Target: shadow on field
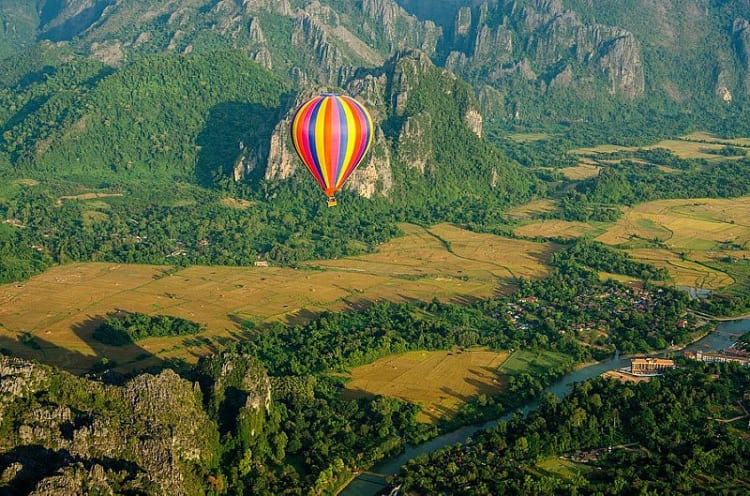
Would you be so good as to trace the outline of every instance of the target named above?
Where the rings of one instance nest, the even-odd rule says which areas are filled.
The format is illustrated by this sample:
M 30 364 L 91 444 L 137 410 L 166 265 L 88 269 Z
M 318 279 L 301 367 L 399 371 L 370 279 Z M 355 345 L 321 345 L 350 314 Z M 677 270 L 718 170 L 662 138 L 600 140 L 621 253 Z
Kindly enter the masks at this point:
M 122 346 L 112 346 L 99 342 L 92 337 L 93 331 L 102 323 L 106 316 L 102 315 L 88 315 L 85 320 L 76 324 L 72 328 L 75 335 L 89 348 L 85 351 L 63 347 L 44 338 L 42 332 L 33 333 L 25 332 L 16 335 L 15 339 L 5 335 L 0 335 L 0 353 L 49 364 L 76 375 L 91 373 L 100 374 L 106 372 L 108 376 L 113 377 L 120 374 L 107 371 L 118 368 L 125 370 L 159 370 L 171 365 L 135 343 L 129 343 Z M 71 343 L 72 346 L 81 347 L 79 343 Z

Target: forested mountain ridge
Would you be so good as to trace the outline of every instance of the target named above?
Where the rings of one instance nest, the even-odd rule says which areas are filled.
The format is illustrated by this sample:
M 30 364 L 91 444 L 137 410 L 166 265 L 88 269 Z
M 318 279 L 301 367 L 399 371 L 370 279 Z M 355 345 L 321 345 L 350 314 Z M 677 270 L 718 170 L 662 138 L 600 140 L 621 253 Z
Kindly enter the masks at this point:
M 26 63 L 32 68 L 24 75 L 7 71 L 7 87 L 0 90 L 4 112 L 0 112 L 0 149 L 18 174 L 85 179 L 89 183 L 98 178 L 118 182 L 135 180 L 156 181 L 167 178 L 207 185 L 241 180 L 256 187 L 263 178 L 271 183 L 292 178 L 300 168 L 287 131 L 292 112 L 306 95 L 337 88 L 320 84 L 297 94 L 289 85 L 238 50 L 148 56 L 114 69 L 85 57 L 63 56 L 53 47 L 39 47 Z M 363 196 L 390 195 L 395 184 L 428 193 L 432 199 L 459 200 L 467 190 L 486 193 L 504 203 L 529 198 L 535 180 L 482 138 L 482 118 L 471 88 L 444 69 L 436 68 L 423 51 L 402 51 L 390 58 L 383 66 L 361 70 L 344 84 L 347 92 L 362 100 L 372 111 L 377 127 L 374 147 L 365 164 L 353 175 L 350 186 Z M 19 56 L 5 60 L 5 67 L 15 66 Z
M 641 0 L 594 2 L 583 0 L 458 0 L 450 2 L 367 0 L 355 2 L 324 0 L 318 2 L 197 0 L 187 2 L 100 0 L 37 0 L 33 5 L 7 0 L 0 2 L 0 56 L 9 55 L 47 40 L 116 67 L 147 55 L 166 52 L 181 53 L 231 48 L 237 49 L 298 87 L 345 84 L 360 67 L 378 67 L 400 50 L 418 48 L 438 63 L 471 82 L 490 127 L 527 126 L 607 120 L 635 116 L 708 123 L 742 115 L 750 92 L 750 6 L 746 0 L 725 2 L 696 0 Z

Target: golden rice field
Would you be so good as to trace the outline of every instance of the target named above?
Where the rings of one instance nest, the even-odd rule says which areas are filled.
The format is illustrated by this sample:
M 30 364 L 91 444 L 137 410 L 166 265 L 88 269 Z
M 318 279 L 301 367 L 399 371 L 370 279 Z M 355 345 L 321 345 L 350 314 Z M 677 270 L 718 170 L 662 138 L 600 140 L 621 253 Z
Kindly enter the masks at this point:
M 589 234 L 601 232 L 602 229 L 583 222 L 552 219 L 543 220 L 529 223 L 514 229 L 514 234 L 525 237 L 540 238 L 546 237 L 565 238 L 577 238 Z
M 734 279 L 728 274 L 689 259 L 682 259 L 680 255 L 671 250 L 655 249 L 632 249 L 626 251 L 635 259 L 659 267 L 667 268 L 675 286 L 684 286 L 708 289 L 717 289 L 734 284 Z
M 596 239 L 608 244 L 619 244 L 627 242 L 636 237 L 648 239 L 657 238 L 664 242 L 669 249 L 688 251 L 700 251 L 719 250 L 722 243 L 733 243 L 745 246 L 750 240 L 750 197 L 732 199 L 661 200 L 645 203 L 626 210 L 617 223 Z
M 345 396 L 352 397 L 380 394 L 418 404 L 423 408 L 417 419 L 426 423 L 452 417 L 461 404 L 480 394 L 495 394 L 501 391 L 504 381 L 498 374 L 497 369 L 509 356 L 509 352 L 498 352 L 475 350 L 468 351 L 437 351 L 433 352 L 419 351 L 386 357 L 364 366 L 358 367 L 350 371 L 352 380 L 347 383 Z
M 518 220 L 527 219 L 545 213 L 557 211 L 558 209 L 557 203 L 552 199 L 543 199 L 539 200 L 535 200 L 526 204 L 514 207 L 504 212 L 504 215 L 508 218 Z
M 301 322 L 324 310 L 340 310 L 378 300 L 403 301 L 412 299 L 458 301 L 510 291 L 516 276 L 541 277 L 548 273 L 547 264 L 557 246 L 551 243 L 543 244 L 472 233 L 447 225 L 440 225 L 428 230 L 414 225 L 403 225 L 404 236 L 382 245 L 377 253 L 330 261 L 310 262 L 306 268 L 193 266 L 169 275 L 165 266 L 94 263 L 78 263 L 55 267 L 23 283 L 0 285 L 0 347 L 9 348 L 19 355 L 43 360 L 75 372 L 83 372 L 102 357 L 116 360 L 122 369 L 148 366 L 169 358 L 181 358 L 190 362 L 220 347 L 224 341 L 242 338 L 242 322 L 260 323 L 274 320 Z M 91 333 L 105 315 L 118 310 L 177 316 L 207 325 L 208 330 L 197 337 L 150 338 L 130 346 L 110 347 L 91 340 Z M 40 351 L 19 342 L 20 332 L 30 332 L 41 346 Z
M 318 261 L 308 264 L 323 269 L 370 275 L 394 277 L 399 279 L 380 288 L 367 289 L 365 299 L 392 298 L 394 289 L 388 286 L 396 285 L 395 291 L 407 294 L 416 292 L 421 300 L 431 295 L 447 299 L 461 287 L 467 288 L 466 295 L 487 296 L 512 289 L 515 277 L 542 277 L 549 272 L 547 265 L 556 246 L 469 232 L 447 224 L 440 224 L 428 229 L 412 225 L 401 226 L 405 235 L 382 246 L 377 253 L 335 260 Z M 425 291 L 417 291 L 415 285 L 428 286 Z
M 634 152 L 641 148 L 646 150 L 660 148 L 669 150 L 677 156 L 684 159 L 701 158 L 709 160 L 724 160 L 728 157 L 722 157 L 713 153 L 708 153 L 707 150 L 720 150 L 728 145 L 739 146 L 745 147 L 750 146 L 750 139 L 743 139 L 727 140 L 719 139 L 705 133 L 695 133 L 679 139 L 664 140 L 653 145 L 647 146 L 640 148 L 606 144 L 593 147 L 586 147 L 573 150 L 570 152 L 576 155 L 587 155 L 606 154 L 621 151 Z
M 666 200 L 650 202 L 625 210 L 623 215 L 612 227 L 595 239 L 609 245 L 623 245 L 634 258 L 668 269 L 677 285 L 714 289 L 726 286 L 735 282 L 730 275 L 705 266 L 701 262 L 723 258 L 729 255 L 738 258 L 750 256 L 750 197 L 734 199 L 712 199 Z M 637 240 L 657 240 L 663 243 L 663 248 L 648 248 L 628 247 L 628 242 L 637 246 Z
M 709 142 L 735 146 L 750 147 L 750 138 L 739 138 L 727 139 L 718 137 L 710 133 L 704 132 L 695 132 L 681 137 L 686 140 Z

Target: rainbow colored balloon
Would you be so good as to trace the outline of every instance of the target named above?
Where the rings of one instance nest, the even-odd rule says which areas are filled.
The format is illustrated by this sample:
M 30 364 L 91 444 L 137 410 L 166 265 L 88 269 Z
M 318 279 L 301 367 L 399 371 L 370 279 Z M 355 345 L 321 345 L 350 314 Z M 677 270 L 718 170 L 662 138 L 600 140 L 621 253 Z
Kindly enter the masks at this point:
M 346 180 L 361 162 L 373 142 L 373 121 L 367 110 L 357 101 L 347 96 L 332 94 L 323 94 L 304 102 L 295 112 L 291 125 L 291 134 L 294 147 L 303 162 L 328 197 L 328 206 L 336 206 L 335 192 L 339 191 Z

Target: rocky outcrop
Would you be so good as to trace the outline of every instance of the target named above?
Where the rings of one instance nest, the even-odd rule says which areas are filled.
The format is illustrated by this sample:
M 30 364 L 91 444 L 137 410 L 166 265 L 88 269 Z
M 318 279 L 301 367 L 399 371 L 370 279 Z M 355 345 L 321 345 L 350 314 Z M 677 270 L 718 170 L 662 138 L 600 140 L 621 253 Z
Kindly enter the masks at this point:
M 129 491 L 140 494 L 200 494 L 203 481 L 196 479 L 194 467 L 208 467 L 212 462 L 218 437 L 216 426 L 202 408 L 202 396 L 199 387 L 181 378 L 170 369 L 155 375 L 141 374 L 121 387 L 104 384 L 19 360 L 0 356 L 0 412 L 14 417 L 8 421 L 11 428 L 0 442 L 0 451 L 11 463 L 1 474 L 5 487 L 14 488 L 17 482 L 23 486 L 35 481 L 34 494 L 115 494 L 114 489 L 126 487 Z M 13 402 L 26 408 L 7 410 Z
M 344 188 L 355 191 L 360 195 L 369 198 L 379 194 L 387 194 L 390 190 L 393 182 L 392 178 L 390 145 L 378 123 L 386 114 L 384 99 L 386 80 L 384 74 L 378 77 L 369 74 L 353 79 L 348 83 L 346 93 L 363 103 L 370 112 L 375 124 L 373 143 L 367 156 L 345 183 Z M 327 91 L 321 87 L 316 91 L 307 91 L 299 96 L 295 105 L 276 126 L 270 138 L 268 157 L 264 178 L 271 181 L 289 179 L 301 170 L 306 172 L 293 147 L 289 130 L 294 111 L 299 104 L 315 95 Z
M 744 19 L 739 18 L 734 21 L 732 35 L 737 56 L 744 70 L 744 76 L 743 85 L 745 93 L 750 95 L 750 23 Z
M 421 83 L 422 75 L 434 66 L 426 53 L 414 50 L 400 52 L 390 60 L 386 66 L 391 73 L 390 78 L 390 89 L 387 97 L 393 112 L 397 115 L 401 115 L 405 112 L 409 97 L 414 89 Z
M 270 138 L 268 158 L 264 176 L 265 180 L 272 181 L 284 180 L 293 176 L 299 167 L 304 167 L 299 160 L 291 142 L 290 127 L 293 109 L 276 125 Z
M 462 124 L 480 138 L 483 133 L 483 118 L 469 87 L 460 81 L 450 72 L 435 66 L 425 52 L 417 50 L 405 50 L 395 55 L 380 68 L 360 71 L 346 83 L 343 91 L 364 104 L 371 113 L 375 126 L 373 145 L 364 162 L 356 169 L 344 187 L 368 198 L 380 195 L 388 195 L 393 187 L 393 165 L 397 163 L 407 168 L 414 169 L 423 175 L 430 175 L 435 168 L 434 113 L 428 110 L 419 110 L 429 99 L 442 97 L 436 91 L 459 102 L 451 111 L 458 111 Z M 276 127 L 270 141 L 268 163 L 265 174 L 265 180 L 279 180 L 291 177 L 304 169 L 293 148 L 289 134 L 293 108 L 288 113 Z M 323 87 L 316 91 L 306 91 L 298 97 L 297 105 L 316 94 L 323 92 Z M 416 93 L 420 95 L 415 105 L 410 105 L 411 100 Z M 387 123 L 390 127 L 388 137 L 383 128 Z
M 90 469 L 80 462 L 71 466 L 65 467 L 55 475 L 45 478 L 39 482 L 29 496 L 49 496 L 95 494 L 103 496 L 114 496 L 120 493 L 116 488 L 120 485 L 115 483 L 119 477 L 111 471 L 107 470 L 99 464 L 94 464 Z
M 5 411 L 16 399 L 28 396 L 36 390 L 45 387 L 48 381 L 48 375 L 45 368 L 36 365 L 21 359 L 8 357 L 0 354 L 0 424 L 3 420 Z M 0 447 L 2 444 L 2 440 L 0 440 Z
M 598 61 L 598 66 L 608 78 L 610 93 L 624 96 L 632 101 L 644 93 L 645 85 L 643 67 L 640 56 L 640 48 L 638 42 L 632 34 L 628 33 L 600 45 L 597 51 Z

